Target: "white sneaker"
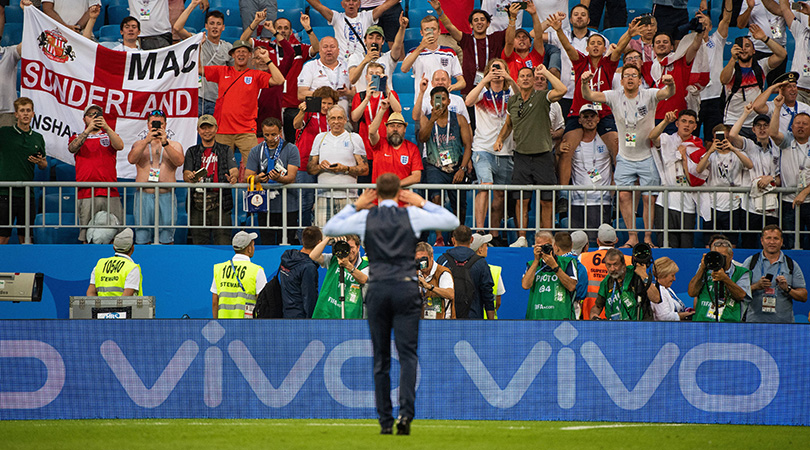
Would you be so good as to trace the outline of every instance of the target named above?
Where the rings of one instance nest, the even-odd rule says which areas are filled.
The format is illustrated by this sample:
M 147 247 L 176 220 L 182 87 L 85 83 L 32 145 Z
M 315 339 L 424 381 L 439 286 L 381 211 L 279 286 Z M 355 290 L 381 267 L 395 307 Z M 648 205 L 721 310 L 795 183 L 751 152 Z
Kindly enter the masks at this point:
M 515 242 L 508 246 L 511 247 L 528 247 L 527 241 L 525 237 L 521 236 Z

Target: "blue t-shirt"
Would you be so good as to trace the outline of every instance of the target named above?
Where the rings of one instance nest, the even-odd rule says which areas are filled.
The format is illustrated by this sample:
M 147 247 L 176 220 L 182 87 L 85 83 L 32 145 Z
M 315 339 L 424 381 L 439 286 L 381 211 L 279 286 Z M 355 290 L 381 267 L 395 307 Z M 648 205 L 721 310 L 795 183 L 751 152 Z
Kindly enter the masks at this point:
M 250 150 L 246 165 L 246 170 L 250 170 L 256 172 L 257 174 L 268 173 L 275 167 L 275 155 L 276 149 L 268 149 L 265 143 L 261 143 Z M 294 144 L 283 142 L 278 158 L 285 169 L 289 169 L 289 166 L 300 167 L 300 155 L 298 149 Z M 287 189 L 287 212 L 298 211 L 298 189 Z M 282 212 L 282 197 L 280 189 L 278 196 L 269 202 L 269 212 Z M 271 185 L 278 184 L 272 180 L 268 180 L 264 185 Z
M 450 111 L 449 113 L 447 126 L 441 127 L 437 123 L 433 125 L 429 139 L 426 144 L 426 151 L 428 163 L 446 171 L 456 172 L 450 168 L 456 168 L 461 162 L 464 152 L 464 146 L 461 135 L 457 114 Z M 452 161 L 447 165 L 442 161 Z M 441 157 L 443 152 L 445 152 L 446 158 Z M 432 114 L 428 114 L 427 118 L 430 119 Z

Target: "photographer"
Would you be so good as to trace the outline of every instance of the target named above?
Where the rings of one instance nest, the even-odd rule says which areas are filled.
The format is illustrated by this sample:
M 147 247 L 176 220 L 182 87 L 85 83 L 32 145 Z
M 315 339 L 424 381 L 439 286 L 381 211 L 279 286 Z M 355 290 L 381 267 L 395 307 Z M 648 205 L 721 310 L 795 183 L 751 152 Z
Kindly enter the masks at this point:
M 324 239 L 315 247 L 309 255 L 312 260 L 327 270 L 312 317 L 326 319 L 360 319 L 365 317 L 363 295 L 368 277 L 368 259 L 359 257 L 360 239 L 358 235 L 348 235 L 334 239 Z M 333 253 L 322 253 L 326 246 L 331 244 Z
M 124 148 L 123 140 L 104 120 L 102 107 L 91 104 L 85 108 L 83 119 L 86 127 L 82 133 L 73 136 L 69 139 L 68 150 L 74 155 L 76 171 L 76 182 L 117 182 L 116 164 L 117 153 Z M 116 188 L 79 188 L 77 193 L 80 225 L 87 225 L 98 211 L 106 211 L 116 217 L 119 223 L 123 223 L 123 213 L 119 193 Z M 86 244 L 86 228 L 82 228 L 78 240 Z
M 604 308 L 607 320 L 619 320 L 648 321 L 654 319 L 649 297 L 654 288 L 651 284 L 647 269 L 652 262 L 652 257 L 650 247 L 644 243 L 636 245 L 633 249 L 633 265 L 625 265 L 625 256 L 619 249 L 611 248 L 606 252 L 603 261 L 608 273 L 600 285 L 595 304 L 590 312 L 591 320 L 601 320 L 599 316 Z
M 418 268 L 418 280 L 422 302 L 422 319 L 455 319 L 454 282 L 451 270 L 436 263 L 433 257 L 432 246 L 425 242 L 419 242 L 416 247 L 415 257 Z
M 570 257 L 556 256 L 564 253 L 557 245 L 550 232 L 539 232 L 535 234 L 534 260 L 527 264 L 528 268 L 524 274 L 521 282 L 523 289 L 530 290 L 526 319 L 545 320 L 576 320 L 576 315 L 573 299 L 577 281 L 576 266 L 571 262 L 576 258 Z
M 690 282 L 688 288 L 688 295 L 695 297 L 695 310 L 694 321 L 708 321 L 741 322 L 745 315 L 745 309 L 751 298 L 751 291 L 749 270 L 733 263 L 733 251 L 731 243 L 727 240 L 721 239 L 713 242 L 710 251 L 703 256 L 697 272 Z

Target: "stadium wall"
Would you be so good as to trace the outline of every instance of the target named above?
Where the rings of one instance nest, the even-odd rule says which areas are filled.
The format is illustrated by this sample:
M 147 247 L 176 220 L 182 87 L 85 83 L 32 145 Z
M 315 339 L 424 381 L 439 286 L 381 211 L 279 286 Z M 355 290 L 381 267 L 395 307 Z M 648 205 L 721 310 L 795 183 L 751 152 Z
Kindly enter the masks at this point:
M 156 314 L 158 318 L 181 318 L 185 314 L 192 318 L 211 318 L 211 297 L 210 290 L 214 264 L 225 261 L 234 254 L 229 246 L 203 246 L 181 245 L 169 246 L 137 245 L 132 258 L 142 266 L 144 295 L 156 296 Z M 112 255 L 112 246 L 84 245 L 0 245 L 0 272 L 43 272 L 45 276 L 45 287 L 41 303 L 14 303 L 0 301 L 0 319 L 65 319 L 69 317 L 69 297 L 85 295 L 90 274 L 98 259 Z M 533 256 L 530 248 L 489 248 L 488 263 L 504 267 L 502 274 L 507 292 L 498 313 L 499 319 L 524 319 L 529 293 L 519 284 L 527 263 Z M 692 301 L 686 293 L 688 283 L 698 266 L 705 251 L 700 249 L 654 249 L 653 257 L 670 256 L 681 268 L 673 288 L 688 305 Z M 269 278 L 276 272 L 282 251 L 292 247 L 258 246 L 253 261 L 264 267 Z M 787 251 L 788 255 L 810 276 L 810 251 Z M 795 302 L 794 311 L 797 322 L 807 323 L 810 304 Z M 735 260 L 741 262 L 751 254 L 752 250 L 736 249 Z M 435 258 L 445 249 L 436 247 Z M 325 271 L 321 270 L 320 281 L 324 279 Z
M 810 426 L 809 349 L 810 327 L 799 325 L 497 321 L 422 321 L 420 337 L 420 366 L 417 391 L 417 419 L 547 420 L 719 423 Z M 362 321 L 244 321 L 168 320 L 92 321 L 0 320 L 0 419 L 149 418 L 375 418 L 371 366 L 371 346 L 367 325 Z M 394 363 L 394 387 L 398 378 L 398 364 Z

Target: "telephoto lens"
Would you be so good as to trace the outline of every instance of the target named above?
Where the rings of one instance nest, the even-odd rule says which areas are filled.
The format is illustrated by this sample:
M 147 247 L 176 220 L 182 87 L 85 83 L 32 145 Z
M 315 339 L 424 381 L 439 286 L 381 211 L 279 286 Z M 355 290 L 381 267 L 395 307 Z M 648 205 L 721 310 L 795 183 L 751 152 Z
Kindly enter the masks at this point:
M 350 253 L 351 249 L 350 245 L 345 241 L 336 241 L 332 246 L 334 256 L 341 259 L 348 257 Z

